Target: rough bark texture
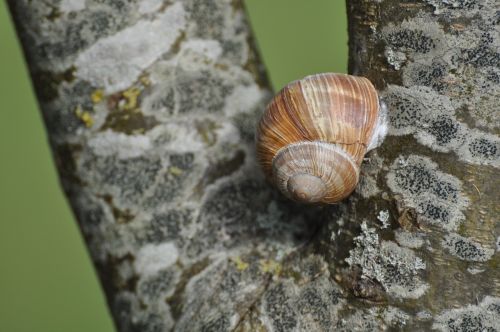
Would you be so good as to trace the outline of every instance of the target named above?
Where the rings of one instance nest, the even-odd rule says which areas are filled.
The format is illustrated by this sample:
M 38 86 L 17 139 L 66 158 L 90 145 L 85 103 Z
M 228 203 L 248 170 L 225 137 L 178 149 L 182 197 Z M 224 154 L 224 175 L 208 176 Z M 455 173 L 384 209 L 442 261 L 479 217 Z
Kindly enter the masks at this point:
M 494 0 L 459 0 L 381 1 L 355 0 L 349 1 L 351 72 L 369 77 L 380 89 L 390 111 L 391 131 L 383 146 L 368 156 L 359 188 L 343 205 L 324 207 L 300 206 L 286 201 L 266 183 L 256 165 L 253 144 L 254 123 L 271 93 L 255 50 L 240 0 L 163 0 L 58 0 L 47 1 L 11 0 L 10 7 L 24 47 L 63 184 L 102 281 L 118 331 L 304 331 L 401 330 L 500 331 L 500 241 L 498 175 L 500 153 L 498 107 L 500 92 L 498 6 Z

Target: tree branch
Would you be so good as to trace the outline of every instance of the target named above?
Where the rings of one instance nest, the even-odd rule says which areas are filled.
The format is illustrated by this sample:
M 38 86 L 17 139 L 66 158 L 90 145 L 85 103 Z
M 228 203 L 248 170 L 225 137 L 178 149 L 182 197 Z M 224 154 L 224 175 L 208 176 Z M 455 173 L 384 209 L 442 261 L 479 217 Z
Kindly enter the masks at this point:
M 385 143 L 367 157 L 358 189 L 343 205 L 325 207 L 301 206 L 287 201 L 266 183 L 256 164 L 253 142 L 254 124 L 271 93 L 254 45 L 240 0 L 132 1 L 45 1 L 13 0 L 8 2 L 23 44 L 63 185 L 97 268 L 118 331 L 338 331 L 395 329 L 447 330 L 500 329 L 498 317 L 500 304 L 498 177 L 494 177 L 499 166 L 498 111 L 499 83 L 498 24 L 494 1 L 381 1 L 353 0 L 349 1 L 350 71 L 368 77 L 378 86 L 390 110 L 391 132 Z

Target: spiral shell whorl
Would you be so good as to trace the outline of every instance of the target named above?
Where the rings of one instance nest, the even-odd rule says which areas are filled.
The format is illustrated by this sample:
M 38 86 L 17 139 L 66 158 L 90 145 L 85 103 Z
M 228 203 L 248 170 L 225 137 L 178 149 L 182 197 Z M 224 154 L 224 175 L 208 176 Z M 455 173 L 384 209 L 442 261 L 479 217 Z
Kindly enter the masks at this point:
M 330 203 L 339 201 L 348 196 L 354 189 L 358 181 L 359 168 L 349 155 L 342 149 L 335 145 L 323 142 L 301 142 L 289 145 L 279 151 L 272 162 L 273 168 L 274 182 L 283 194 L 293 200 L 312 203 L 317 202 Z

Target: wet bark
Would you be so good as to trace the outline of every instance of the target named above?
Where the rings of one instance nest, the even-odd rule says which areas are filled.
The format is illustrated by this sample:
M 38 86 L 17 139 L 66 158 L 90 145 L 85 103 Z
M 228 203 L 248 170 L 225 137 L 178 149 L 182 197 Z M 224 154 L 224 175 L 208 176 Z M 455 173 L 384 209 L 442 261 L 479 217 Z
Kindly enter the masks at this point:
M 350 44 L 350 72 L 370 78 L 381 92 L 390 113 L 390 133 L 383 145 L 366 157 L 358 190 L 344 203 L 329 207 L 302 206 L 287 201 L 266 183 L 256 164 L 253 143 L 254 124 L 271 94 L 240 0 L 46 1 L 13 0 L 8 2 L 26 55 L 62 183 L 98 271 L 118 331 L 254 331 L 451 330 L 500 330 L 499 209 L 499 116 L 497 100 L 500 96 L 498 17 L 495 0 L 348 1 Z

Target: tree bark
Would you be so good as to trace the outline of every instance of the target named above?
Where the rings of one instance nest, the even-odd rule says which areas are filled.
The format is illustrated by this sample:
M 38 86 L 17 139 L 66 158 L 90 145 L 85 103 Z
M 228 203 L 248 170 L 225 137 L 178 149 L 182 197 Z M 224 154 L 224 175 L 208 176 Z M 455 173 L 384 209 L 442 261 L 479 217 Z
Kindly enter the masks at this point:
M 9 5 L 21 39 L 49 135 L 60 178 L 100 277 L 118 331 L 320 331 L 387 330 L 500 331 L 500 240 L 498 175 L 500 149 L 498 100 L 500 96 L 498 9 L 495 0 L 348 1 L 351 73 L 368 77 L 378 88 L 389 109 L 391 132 L 381 147 L 367 156 L 360 185 L 347 201 L 334 207 L 302 206 L 287 201 L 265 182 L 256 164 L 253 143 L 254 125 L 271 93 L 239 0 L 48 1 L 10 0 Z

